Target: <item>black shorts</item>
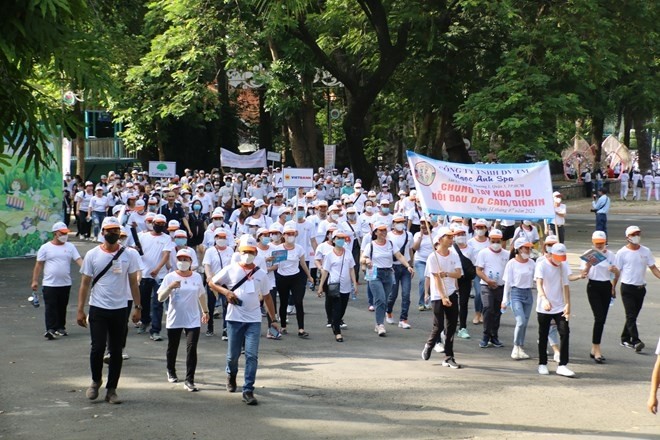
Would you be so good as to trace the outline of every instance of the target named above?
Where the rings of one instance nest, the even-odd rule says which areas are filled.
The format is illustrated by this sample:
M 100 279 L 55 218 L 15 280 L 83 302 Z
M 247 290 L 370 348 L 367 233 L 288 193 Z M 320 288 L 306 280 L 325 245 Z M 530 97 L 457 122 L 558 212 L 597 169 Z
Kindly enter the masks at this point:
M 502 228 L 502 232 L 503 236 L 502 239 L 503 241 L 507 241 L 513 237 L 516 228 L 515 225 L 511 225 L 513 226 L 506 226 Z

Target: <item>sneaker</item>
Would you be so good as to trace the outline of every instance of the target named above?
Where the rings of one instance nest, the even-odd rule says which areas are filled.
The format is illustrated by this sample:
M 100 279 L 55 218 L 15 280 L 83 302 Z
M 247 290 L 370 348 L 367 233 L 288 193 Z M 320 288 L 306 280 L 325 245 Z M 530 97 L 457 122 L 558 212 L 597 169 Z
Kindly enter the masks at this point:
M 122 351 L 122 358 L 123 360 L 127 360 L 131 358 L 130 357 L 129 355 L 126 351 Z
M 103 357 L 103 361 L 105 364 L 109 364 L 110 360 L 110 353 L 108 352 L 109 353 L 105 353 Z
M 371 304 L 368 308 L 368 309 L 370 312 L 374 312 L 375 310 L 374 306 L 372 305 Z
M 453 369 L 460 369 L 461 367 L 460 365 L 456 363 L 453 357 L 449 357 L 442 362 L 442 366 L 447 367 L 449 367 Z
M 140 326 L 137 331 L 137 334 L 142 334 L 146 333 L 146 326 L 144 325 L 140 325 Z
M 206 337 L 210 337 L 214 336 L 214 332 L 209 330 L 207 330 L 205 334 Z
M 333 325 L 329 322 L 326 324 L 326 328 L 331 328 L 332 326 Z
M 444 343 L 440 342 L 437 342 L 435 346 L 433 348 L 435 352 L 440 353 L 444 353 L 445 349 Z
M 186 380 L 184 383 L 184 389 L 185 389 L 190 392 L 194 392 L 198 391 L 198 389 L 192 381 Z
M 560 352 L 556 352 L 555 354 L 554 352 L 553 358 L 552 360 L 557 363 L 561 362 L 560 361 Z
M 134 324 L 134 328 L 138 328 L 142 327 L 142 321 L 138 321 L 138 322 Z
M 46 338 L 48 340 L 55 340 L 56 338 L 56 333 L 51 330 L 49 330 L 44 333 L 44 338 Z
M 418 311 L 426 311 L 426 309 L 425 305 L 419 305 L 418 307 Z
M 348 325 L 343 321 L 341 321 L 340 326 L 341 329 L 347 329 L 348 327 Z
M 382 324 L 381 324 L 377 326 L 377 332 L 379 337 L 385 337 L 386 335 L 386 330 L 384 325 Z
M 243 392 L 242 397 L 242 401 L 246 403 L 247 405 L 252 406 L 257 405 L 258 403 L 257 399 L 254 397 L 253 392 Z
M 560 375 L 566 377 L 574 377 L 575 373 L 566 366 L 564 365 L 559 365 L 556 371 L 557 375 Z
M 459 338 L 466 339 L 470 339 L 470 336 L 466 328 L 461 328 L 457 333 L 457 335 Z
M 408 323 L 407 320 L 403 320 L 399 322 L 398 327 L 404 329 L 411 329 L 411 327 Z
M 519 347 L 514 345 L 514 346 L 511 353 L 511 358 L 517 360 L 521 359 L 520 356 L 520 349 Z
M 519 355 L 518 359 L 524 360 L 525 359 L 529 359 L 530 357 L 523 349 L 522 347 L 519 347 L 519 350 L 518 355 Z
M 422 351 L 421 356 L 424 361 L 429 360 L 431 355 L 432 350 L 432 346 L 426 343 Z
M 58 330 L 54 333 L 58 336 L 68 336 L 68 334 L 66 330 L 62 329 Z
M 490 341 L 494 347 L 499 348 L 505 347 L 504 346 L 504 344 L 497 338 L 491 338 L 491 341 Z
M 98 397 L 99 393 L 99 389 L 102 383 L 100 382 L 92 382 L 90 386 L 86 391 L 86 397 L 90 400 L 94 400 Z
M 395 322 L 393 318 L 393 314 L 391 313 L 386 313 L 386 322 L 391 325 L 394 325 L 395 323 Z
M 108 388 L 106 394 L 105 401 L 112 404 L 121 404 L 122 402 L 119 398 L 116 392 L 116 389 L 112 388 Z
M 223 330 L 222 335 L 221 337 L 222 341 L 228 341 L 227 331 L 225 330 Z
M 287 315 L 292 315 L 295 311 L 295 306 L 290 306 L 292 305 L 288 306 L 287 307 Z
M 645 347 L 645 344 L 641 341 L 633 345 L 634 350 L 638 353 Z
M 178 382 L 178 378 L 175 373 L 169 372 L 168 370 L 167 375 L 167 381 L 170 383 L 176 383 Z
M 154 341 L 162 341 L 162 338 L 159 333 L 154 333 L 150 335 L 150 339 Z
M 237 387 L 236 379 L 236 375 L 227 374 L 226 388 L 228 392 L 233 393 L 236 391 Z
M 489 341 L 486 339 L 482 339 L 479 343 L 479 347 L 482 348 L 486 348 L 490 345 L 490 341 Z
M 538 365 L 538 373 L 541 375 L 549 375 L 549 371 L 547 367 L 547 365 Z
M 634 344 L 627 342 L 623 341 L 619 344 L 622 346 L 626 348 L 635 349 Z

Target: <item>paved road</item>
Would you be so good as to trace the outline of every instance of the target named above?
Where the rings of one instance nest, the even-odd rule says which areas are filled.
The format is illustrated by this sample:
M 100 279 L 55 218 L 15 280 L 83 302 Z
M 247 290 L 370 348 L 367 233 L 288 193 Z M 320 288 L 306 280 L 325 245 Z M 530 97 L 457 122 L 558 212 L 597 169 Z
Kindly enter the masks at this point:
M 364 297 L 349 305 L 344 344 L 337 344 L 324 324 L 322 301 L 309 293 L 306 300 L 309 341 L 290 336 L 282 341 L 262 340 L 256 393 L 261 405 L 247 408 L 240 400 L 240 394 L 230 395 L 223 390 L 225 345 L 218 337 L 200 339 L 197 382 L 202 391 L 191 394 L 165 380 L 165 342 L 154 342 L 131 331 L 127 346 L 132 358 L 125 362 L 119 392 L 125 403 L 117 406 L 85 400 L 84 391 L 90 382 L 88 368 L 89 333 L 75 326 L 75 298 L 69 306 L 70 336 L 50 343 L 43 339 L 43 307 L 35 310 L 26 300 L 33 259 L 2 261 L 0 323 L 0 439 L 84 439 L 97 438 L 146 439 L 185 439 L 270 438 L 296 439 L 463 438 L 660 438 L 660 419 L 647 413 L 645 406 L 654 356 L 650 348 L 638 355 L 617 345 L 623 322 L 623 307 L 618 301 L 610 311 L 602 348 L 608 364 L 599 366 L 589 359 L 592 315 L 586 299 L 584 280 L 572 284 L 574 305 L 571 326 L 571 366 L 579 376 L 573 380 L 553 375 L 541 377 L 536 373 L 536 360 L 514 361 L 509 358 L 513 327 L 513 316 L 508 312 L 502 319 L 501 337 L 507 348 L 478 349 L 479 328 L 470 324 L 471 340 L 457 340 L 455 357 L 465 368 L 456 371 L 441 367 L 441 358 L 435 353 L 427 363 L 420 359 L 420 352 L 431 325 L 430 312 L 411 312 L 411 331 L 388 326 L 388 338 L 378 338 L 373 332 L 373 315 L 367 311 Z M 660 335 L 660 282 L 648 273 L 649 291 L 639 322 L 642 339 L 654 347 Z M 656 218 L 611 217 L 611 249 L 619 249 L 626 224 L 637 223 L 644 231 L 643 239 L 660 259 L 660 224 Z M 589 214 L 572 216 L 567 229 L 569 251 L 580 252 L 588 247 L 594 217 Z M 537 328 L 534 313 L 528 331 L 528 352 L 535 353 L 534 342 Z M 570 254 L 570 263 L 577 266 L 576 254 Z M 87 243 L 79 245 L 83 252 L 91 247 Z

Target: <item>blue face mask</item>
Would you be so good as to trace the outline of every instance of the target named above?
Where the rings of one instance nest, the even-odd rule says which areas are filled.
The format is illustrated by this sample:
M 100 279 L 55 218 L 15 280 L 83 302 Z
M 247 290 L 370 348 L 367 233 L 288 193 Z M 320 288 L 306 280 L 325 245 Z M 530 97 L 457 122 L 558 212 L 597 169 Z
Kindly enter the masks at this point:
M 344 247 L 346 242 L 345 243 L 345 239 L 336 239 L 335 242 L 335 246 L 338 247 Z
M 197 205 L 193 205 L 193 210 L 196 211 L 200 211 L 202 207 L 200 206 L 202 205 L 195 204 Z
M 382 213 L 385 214 L 389 214 L 390 210 L 390 208 L 388 207 L 385 207 L 381 208 Z
M 187 239 L 183 238 L 177 238 L 173 241 L 175 241 L 176 246 L 181 247 L 185 246 L 187 242 Z
M 285 217 L 285 221 L 287 221 L 287 222 L 292 220 L 292 215 L 288 214 Z
M 271 240 L 270 237 L 266 236 L 262 237 L 261 236 L 261 240 L 262 244 L 266 245 L 270 243 Z
M 296 214 L 298 219 L 301 219 L 305 217 L 305 212 L 303 211 L 297 211 L 297 213 Z

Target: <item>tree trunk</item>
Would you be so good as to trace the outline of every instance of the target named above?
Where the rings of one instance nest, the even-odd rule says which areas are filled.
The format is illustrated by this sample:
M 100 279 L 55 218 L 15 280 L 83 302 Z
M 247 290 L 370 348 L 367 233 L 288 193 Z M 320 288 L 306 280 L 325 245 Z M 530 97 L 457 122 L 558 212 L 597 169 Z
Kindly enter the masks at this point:
M 158 161 L 165 161 L 165 155 L 163 143 L 163 138 L 162 127 L 159 121 L 155 121 L 155 126 L 156 144 L 158 155 Z
M 600 116 L 593 116 L 592 119 L 592 130 L 591 143 L 595 149 L 594 170 L 600 169 L 601 156 L 602 150 L 601 145 L 602 147 L 604 128 L 604 117 Z
M 448 112 L 443 118 L 444 143 L 448 156 L 448 161 L 458 163 L 473 163 L 473 162 L 467 151 L 461 130 L 455 126 L 453 113 Z
M 651 139 L 645 124 L 647 120 L 646 115 L 640 114 L 636 114 L 634 117 L 633 127 L 634 126 L 637 145 L 639 170 L 643 173 L 652 169 L 651 160 Z
M 629 111 L 625 109 L 624 116 L 624 123 L 623 144 L 628 148 L 630 148 L 630 131 L 632 127 L 632 117 Z
M 363 185 L 365 184 L 369 187 L 377 185 L 375 167 L 371 164 L 369 164 L 364 153 L 364 140 L 366 133 L 366 115 L 371 102 L 367 103 L 364 97 L 356 97 L 348 90 L 346 90 L 347 104 L 347 112 L 344 118 L 342 125 L 345 135 L 346 147 L 348 154 L 351 168 L 356 175 L 361 177 L 363 181 Z
M 264 107 L 266 90 L 263 88 L 258 89 L 259 99 L 259 147 L 267 149 L 268 151 L 272 151 L 273 147 L 273 127 L 270 113 Z
M 420 126 L 417 132 L 415 147 L 415 151 L 423 154 L 427 154 L 427 150 L 431 147 L 432 141 L 432 131 L 433 125 L 435 121 L 435 116 L 431 110 L 425 110 Z
M 85 174 L 85 129 L 84 112 L 82 108 L 82 104 L 80 101 L 76 100 L 74 107 L 74 114 L 79 123 L 75 129 L 75 137 L 73 140 L 73 146 L 76 157 L 76 174 L 82 177 L 83 181 L 87 180 Z

